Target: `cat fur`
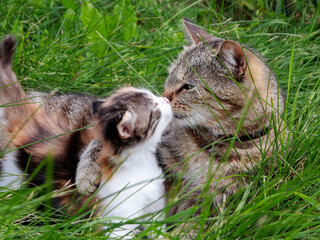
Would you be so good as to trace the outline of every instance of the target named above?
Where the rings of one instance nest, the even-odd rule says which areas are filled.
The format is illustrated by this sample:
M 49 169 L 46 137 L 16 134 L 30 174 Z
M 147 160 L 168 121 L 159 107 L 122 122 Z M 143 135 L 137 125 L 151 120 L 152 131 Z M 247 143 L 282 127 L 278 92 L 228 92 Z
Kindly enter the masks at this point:
M 171 209 L 170 215 L 183 211 L 195 205 L 201 206 L 204 198 L 198 196 L 209 196 L 212 209 L 219 206 L 238 191 L 241 187 L 245 186 L 246 178 L 241 176 L 252 172 L 259 164 L 263 158 L 271 156 L 276 147 L 275 130 L 280 131 L 279 119 L 284 110 L 284 99 L 282 91 L 277 82 L 276 76 L 268 66 L 264 58 L 253 49 L 234 41 L 214 37 L 188 19 L 183 18 L 184 25 L 192 41 L 191 46 L 186 46 L 169 68 L 169 75 L 166 81 L 163 95 L 169 99 L 175 111 L 174 121 L 164 135 L 161 143 L 158 148 L 158 158 L 169 176 L 175 176 L 168 180 L 169 189 L 175 189 L 174 179 L 179 179 L 179 188 L 183 189 L 178 196 L 185 196 L 181 198 L 177 196 L 173 197 L 180 200 Z M 233 147 L 229 149 L 231 140 L 235 138 Z M 202 208 L 198 208 L 198 214 Z

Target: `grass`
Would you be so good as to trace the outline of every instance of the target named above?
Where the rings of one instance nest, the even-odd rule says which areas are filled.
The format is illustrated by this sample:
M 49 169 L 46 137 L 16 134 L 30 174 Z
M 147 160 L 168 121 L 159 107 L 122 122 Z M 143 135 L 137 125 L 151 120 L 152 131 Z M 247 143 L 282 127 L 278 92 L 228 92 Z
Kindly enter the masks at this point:
M 190 18 L 214 35 L 228 39 L 238 40 L 258 50 L 269 62 L 286 94 L 287 109 L 283 117 L 286 121 L 292 138 L 286 145 L 287 151 L 275 153 L 273 158 L 263 161 L 256 174 L 250 178 L 247 188 L 237 194 L 217 215 L 210 217 L 204 213 L 197 217 L 188 217 L 188 212 L 164 220 L 165 223 L 194 222 L 203 226 L 196 239 L 319 239 L 320 235 L 320 95 L 320 29 L 320 1 L 257 1 L 253 0 L 223 1 L 141 1 L 111 1 L 93 0 L 89 1 L 51 0 L 7 0 L 0 3 L 0 35 L 15 34 L 18 40 L 18 46 L 14 61 L 14 68 L 24 87 L 29 90 L 75 92 L 101 96 L 106 96 L 116 89 L 124 85 L 142 86 L 150 89 L 157 94 L 161 94 L 167 74 L 167 68 L 181 50 L 185 43 L 181 20 L 183 16 Z M 96 218 L 82 219 L 83 215 L 69 216 L 54 213 L 48 210 L 38 211 L 39 207 L 51 197 L 52 193 L 45 190 L 51 186 L 44 186 L 38 188 L 0 191 L 0 239 L 22 238 L 35 239 L 100 239 L 104 238 L 97 230 L 100 220 Z M 142 238 L 151 229 L 147 229 L 136 238 Z M 180 239 L 168 233 L 162 233 L 171 239 Z M 268 166 L 270 172 L 263 171 Z

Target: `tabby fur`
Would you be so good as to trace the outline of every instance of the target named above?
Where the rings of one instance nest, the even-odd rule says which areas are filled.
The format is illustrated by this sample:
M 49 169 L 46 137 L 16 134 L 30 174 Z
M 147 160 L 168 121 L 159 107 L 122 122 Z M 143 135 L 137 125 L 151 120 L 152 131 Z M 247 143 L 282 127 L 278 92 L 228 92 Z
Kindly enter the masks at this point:
M 170 214 L 180 212 L 196 205 L 200 206 L 204 199 L 203 194 L 210 197 L 213 209 L 218 206 L 244 186 L 246 181 L 245 177 L 233 177 L 237 175 L 245 175 L 259 165 L 262 158 L 271 156 L 275 149 L 275 129 L 279 129 L 278 121 L 284 109 L 284 100 L 281 89 L 277 82 L 276 76 L 268 66 L 264 58 L 253 49 L 234 41 L 214 37 L 188 19 L 183 18 L 184 25 L 192 41 L 191 45 L 186 47 L 170 67 L 163 95 L 169 99 L 175 111 L 175 117 L 170 127 L 166 132 L 158 149 L 158 158 L 166 170 L 169 176 L 173 176 L 168 179 L 169 190 L 175 189 L 173 183 L 176 178 L 182 191 L 179 196 L 184 196 L 181 200 L 176 196 L 172 199 L 179 200 L 171 209 Z M 234 141 L 233 147 L 229 149 L 230 144 Z

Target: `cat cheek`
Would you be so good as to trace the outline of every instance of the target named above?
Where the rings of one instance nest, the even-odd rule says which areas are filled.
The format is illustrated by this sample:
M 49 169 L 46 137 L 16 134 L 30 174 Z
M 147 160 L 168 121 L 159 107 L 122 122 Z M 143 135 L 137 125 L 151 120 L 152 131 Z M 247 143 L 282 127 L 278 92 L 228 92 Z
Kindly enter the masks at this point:
M 187 105 L 179 101 L 174 104 L 173 105 L 173 110 L 175 111 L 184 114 L 182 113 L 187 113 L 191 111 L 191 108 Z

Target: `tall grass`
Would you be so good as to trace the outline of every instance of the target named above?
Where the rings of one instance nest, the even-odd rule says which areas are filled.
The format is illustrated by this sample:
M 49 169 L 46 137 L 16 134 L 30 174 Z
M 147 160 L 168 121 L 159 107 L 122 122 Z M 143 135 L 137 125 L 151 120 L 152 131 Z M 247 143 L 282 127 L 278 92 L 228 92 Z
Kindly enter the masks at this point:
M 19 41 L 14 61 L 14 69 L 25 88 L 30 90 L 51 91 L 57 89 L 62 92 L 77 92 L 94 95 L 105 96 L 121 86 L 128 85 L 147 87 L 157 94 L 161 94 L 167 73 L 167 68 L 176 57 L 185 42 L 180 19 L 185 16 L 193 20 L 214 35 L 227 39 L 238 40 L 256 49 L 268 60 L 270 66 L 276 74 L 286 94 L 286 111 L 283 117 L 286 121 L 291 137 L 286 146 L 286 151 L 275 152 L 272 158 L 264 160 L 255 175 L 251 176 L 247 188 L 241 191 L 213 216 L 207 215 L 205 211 L 199 216 L 192 217 L 192 210 L 165 219 L 162 223 L 176 224 L 182 222 L 196 223 L 200 228 L 197 239 L 280 239 L 318 239 L 320 235 L 320 137 L 320 67 L 319 1 L 258 1 L 252 0 L 226 1 L 150 1 L 109 1 L 31 0 L 25 1 L 9 0 L 0 2 L 1 20 L 1 36 L 14 33 Z M 51 187 L 46 185 L 37 188 L 0 191 L 0 239 L 20 238 L 43 239 L 104 238 L 98 230 L 102 220 L 96 218 L 86 219 L 82 213 L 76 216 L 69 216 L 55 213 L 49 206 L 42 211 L 37 210 L 42 206 L 55 194 L 46 190 Z M 157 223 L 139 234 L 136 238 L 142 238 L 150 231 L 156 231 Z M 160 231 L 159 233 L 172 239 L 180 239 L 170 232 Z

